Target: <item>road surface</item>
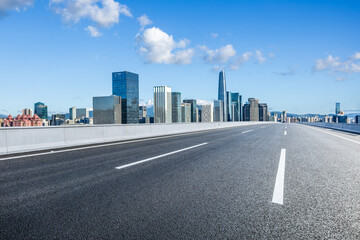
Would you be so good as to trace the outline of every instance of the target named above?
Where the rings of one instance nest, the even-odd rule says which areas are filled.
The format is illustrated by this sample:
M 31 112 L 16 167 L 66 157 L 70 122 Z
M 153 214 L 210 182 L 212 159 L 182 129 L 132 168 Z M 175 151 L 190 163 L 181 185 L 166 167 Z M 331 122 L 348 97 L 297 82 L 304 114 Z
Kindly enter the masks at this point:
M 272 124 L 268 125 L 247 126 L 174 136 L 63 151 L 46 152 L 29 156 L 0 156 L 0 239 L 360 239 L 360 136 L 332 130 L 295 124 Z

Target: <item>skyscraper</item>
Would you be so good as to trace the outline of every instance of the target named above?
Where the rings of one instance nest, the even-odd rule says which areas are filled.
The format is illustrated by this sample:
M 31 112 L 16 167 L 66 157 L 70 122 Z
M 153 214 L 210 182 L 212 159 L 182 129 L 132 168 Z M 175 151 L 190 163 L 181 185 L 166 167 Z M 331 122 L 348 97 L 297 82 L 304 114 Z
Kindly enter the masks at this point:
M 47 107 L 44 103 L 40 102 L 38 102 L 34 104 L 34 113 L 38 115 L 40 118 L 45 119 L 47 120 L 48 116 L 48 111 Z
M 171 88 L 167 86 L 155 86 L 154 89 L 154 119 L 155 123 L 171 123 L 172 121 L 172 99 Z
M 226 94 L 226 79 L 224 70 L 223 70 L 219 73 L 219 77 L 218 94 L 218 100 L 221 100 L 223 105 L 223 120 L 226 121 L 227 119 L 228 114 L 227 113 L 227 108 L 226 103 L 227 105 Z
M 234 107 L 233 121 L 241 121 L 241 114 L 242 96 L 237 93 L 231 93 L 231 103 Z
M 338 115 L 339 114 L 341 110 L 340 109 L 340 102 L 336 102 L 335 113 L 335 115 Z
M 233 113 L 232 104 L 231 97 L 231 93 L 232 92 L 228 91 L 226 93 L 226 104 L 227 110 L 226 108 L 227 116 L 226 121 L 233 121 Z
M 122 124 L 135 124 L 139 123 L 139 82 L 139 75 L 134 73 L 125 71 L 121 72 L 112 72 L 112 85 L 113 95 L 120 96 L 122 103 Z
M 121 124 L 122 122 L 121 118 L 122 116 L 122 104 L 121 97 L 113 95 L 112 96 L 94 97 L 93 98 L 93 120 L 94 124 Z
M 182 103 L 181 106 L 181 113 L 182 111 L 181 116 L 182 118 L 181 122 L 191 122 L 191 104 L 189 103 Z
M 174 123 L 181 122 L 181 93 L 179 92 L 172 92 L 172 122 Z
M 259 103 L 259 121 L 269 121 L 268 116 L 268 107 L 266 103 Z
M 201 122 L 213 122 L 213 105 L 211 104 L 203 104 L 205 105 L 201 105 Z
M 214 122 L 223 122 L 223 104 L 221 100 L 214 100 L 214 104 L 213 119 Z
M 251 98 L 249 98 L 247 103 L 243 106 L 243 117 L 244 121 L 259 121 L 259 99 Z
M 183 103 L 190 103 L 191 105 L 191 122 L 197 122 L 197 118 L 196 101 L 195 99 L 187 99 L 183 100 Z

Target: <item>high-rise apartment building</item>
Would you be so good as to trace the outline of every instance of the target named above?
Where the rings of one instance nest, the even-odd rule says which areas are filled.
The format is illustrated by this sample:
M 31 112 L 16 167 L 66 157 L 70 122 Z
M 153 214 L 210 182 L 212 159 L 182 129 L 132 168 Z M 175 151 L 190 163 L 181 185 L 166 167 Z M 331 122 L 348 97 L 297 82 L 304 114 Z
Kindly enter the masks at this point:
M 155 86 L 154 89 L 154 119 L 155 123 L 171 123 L 172 121 L 172 99 L 171 88 L 167 86 Z
M 182 103 L 181 106 L 181 116 L 182 118 L 181 122 L 191 122 L 191 114 L 192 116 L 191 109 L 191 104 L 189 103 Z
M 112 72 L 112 85 L 113 95 L 120 96 L 122 103 L 122 124 L 135 124 L 139 123 L 139 118 L 138 114 L 139 108 L 139 75 L 137 74 L 126 71 L 121 72 Z
M 226 121 L 228 116 L 227 109 L 227 105 L 226 107 L 227 102 L 226 95 L 226 82 L 225 71 L 223 70 L 219 73 L 219 77 L 218 94 L 218 100 L 221 100 L 223 105 L 223 120 Z
M 47 106 L 43 103 L 42 102 L 38 102 L 34 104 L 34 113 L 38 115 L 41 118 L 47 120 L 48 118 L 48 110 Z
M 22 110 L 22 114 L 30 116 L 34 115 L 33 114 L 33 113 L 32 109 L 26 108 Z
M 203 104 L 205 105 L 201 105 L 201 122 L 213 122 L 213 105 L 211 104 Z
M 214 104 L 213 117 L 213 121 L 216 122 L 223 122 L 223 104 L 221 100 L 214 100 Z
M 259 103 L 259 121 L 269 121 L 268 114 L 268 107 L 266 103 Z
M 197 114 L 198 114 L 196 109 L 197 105 L 196 104 L 196 100 L 194 99 L 186 99 L 182 101 L 184 102 L 182 103 L 190 103 L 191 105 L 191 122 L 197 122 L 198 120 Z
M 113 95 L 111 96 L 110 96 L 93 97 L 93 123 L 96 124 L 121 124 L 122 122 L 122 104 L 121 97 Z
M 244 121 L 259 121 L 259 99 L 251 98 L 249 98 L 247 103 L 243 106 L 243 117 Z
M 338 115 L 340 112 L 341 111 L 340 106 L 340 102 L 336 102 L 335 111 L 335 115 Z
M 181 122 L 181 93 L 179 92 L 173 92 L 171 93 L 172 99 L 172 122 L 175 123 Z

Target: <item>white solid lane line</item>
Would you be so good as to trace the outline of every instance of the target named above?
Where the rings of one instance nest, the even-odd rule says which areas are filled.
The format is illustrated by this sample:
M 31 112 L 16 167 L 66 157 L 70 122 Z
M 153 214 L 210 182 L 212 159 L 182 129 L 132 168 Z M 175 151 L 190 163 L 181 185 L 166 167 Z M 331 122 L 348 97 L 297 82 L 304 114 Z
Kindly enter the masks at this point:
M 287 135 L 287 131 L 286 132 L 285 130 L 284 135 Z
M 360 145 L 360 142 L 350 139 L 343 137 L 339 135 L 335 134 L 325 131 L 317 129 L 317 127 L 306 126 L 309 127 L 317 131 L 325 133 L 339 138 L 355 143 Z M 304 126 L 303 124 L 302 126 Z
M 276 179 L 275 186 L 273 194 L 272 202 L 275 203 L 283 205 L 283 199 L 284 187 L 285 167 L 286 149 L 282 149 L 281 152 L 278 169 Z
M 254 130 L 249 130 L 242 132 L 242 134 L 247 133 L 252 131 Z
M 164 154 L 149 158 L 135 162 L 116 167 L 115 168 L 119 170 L 120 169 L 126 168 L 132 166 L 146 162 L 160 158 L 174 154 L 184 151 L 192 149 L 198 147 L 208 144 L 207 142 L 205 143 L 200 144 L 185 148 L 171 152 Z

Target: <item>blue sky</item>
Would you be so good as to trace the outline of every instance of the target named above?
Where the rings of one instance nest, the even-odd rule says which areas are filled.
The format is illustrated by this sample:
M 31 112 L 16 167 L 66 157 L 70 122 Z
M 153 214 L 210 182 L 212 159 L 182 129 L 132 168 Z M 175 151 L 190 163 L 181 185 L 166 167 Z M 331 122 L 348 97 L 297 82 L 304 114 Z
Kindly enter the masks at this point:
M 335 102 L 340 101 L 342 110 L 360 110 L 360 1 L 211 1 L 170 1 L 63 0 L 0 0 L 0 114 L 16 114 L 24 108 L 33 108 L 33 103 L 41 101 L 47 104 L 50 113 L 67 112 L 69 107 L 92 107 L 92 97 L 111 95 L 111 72 L 126 70 L 140 74 L 140 98 L 144 103 L 152 99 L 152 88 L 156 85 L 170 85 L 173 91 L 181 91 L 183 98 L 192 98 L 210 101 L 217 98 L 218 71 L 222 69 L 226 71 L 228 90 L 242 94 L 244 99 L 255 97 L 268 104 L 271 110 L 286 110 L 293 113 L 334 113 Z

